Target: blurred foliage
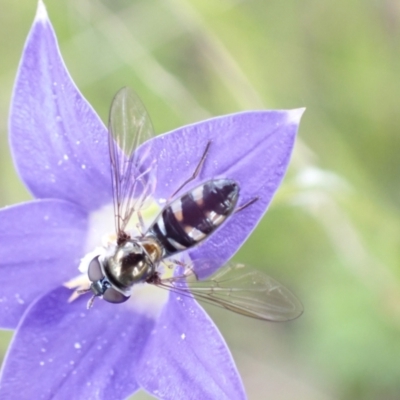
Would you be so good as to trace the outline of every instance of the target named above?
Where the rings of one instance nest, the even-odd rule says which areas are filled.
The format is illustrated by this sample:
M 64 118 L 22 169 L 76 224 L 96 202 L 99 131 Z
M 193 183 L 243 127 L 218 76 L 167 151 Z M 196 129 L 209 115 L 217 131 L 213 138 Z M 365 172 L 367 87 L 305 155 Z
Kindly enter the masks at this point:
M 212 0 L 47 0 L 46 5 L 57 34 L 63 56 L 74 81 L 105 121 L 111 97 L 123 85 L 134 87 L 148 108 L 157 132 L 163 132 L 207 117 L 250 109 L 307 107 L 289 172 L 268 213 L 238 254 L 237 259 L 261 268 L 293 289 L 304 302 L 305 313 L 299 320 L 285 324 L 267 324 L 207 308 L 216 321 L 231 348 L 251 399 L 399 399 L 400 395 L 400 251 L 399 243 L 400 163 L 397 153 L 400 149 L 400 78 L 400 3 L 396 0 L 316 1 Z M 29 199 L 29 195 L 15 172 L 7 142 L 7 117 L 13 82 L 25 39 L 35 13 L 35 0 L 1 0 L 0 27 L 0 204 L 5 205 Z M 4 351 L 11 334 L 3 333 L 0 351 Z M 141 392 L 135 398 L 150 398 Z

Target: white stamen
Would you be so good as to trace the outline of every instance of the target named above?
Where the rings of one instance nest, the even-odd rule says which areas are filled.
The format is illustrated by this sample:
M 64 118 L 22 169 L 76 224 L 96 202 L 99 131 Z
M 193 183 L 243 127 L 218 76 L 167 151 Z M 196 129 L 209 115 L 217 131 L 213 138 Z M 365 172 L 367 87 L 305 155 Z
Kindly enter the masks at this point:
M 104 238 L 107 233 L 115 232 L 114 213 L 114 208 L 113 204 L 108 204 L 91 213 L 89 217 L 87 237 L 85 247 L 85 252 L 93 252 L 96 247 L 100 246 L 104 246 Z M 111 235 L 107 236 L 110 237 Z

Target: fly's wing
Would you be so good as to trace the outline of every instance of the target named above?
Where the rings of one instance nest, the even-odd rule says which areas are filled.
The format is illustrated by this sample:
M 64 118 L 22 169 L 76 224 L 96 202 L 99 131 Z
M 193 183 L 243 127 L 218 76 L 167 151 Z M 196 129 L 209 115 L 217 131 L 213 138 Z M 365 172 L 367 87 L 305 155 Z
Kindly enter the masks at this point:
M 126 87 L 118 91 L 113 100 L 111 105 L 109 119 L 109 148 L 111 167 L 116 231 L 119 236 L 123 233 L 134 212 L 138 212 L 146 206 L 146 201 L 154 192 L 156 181 L 156 160 L 151 157 L 151 143 L 144 143 L 155 135 L 149 116 L 144 106 L 134 91 Z
M 185 272 L 182 276 L 161 280 L 159 285 L 184 295 L 193 295 L 196 299 L 219 306 L 243 315 L 263 320 L 279 322 L 292 320 L 300 316 L 303 311 L 302 303 L 285 287 L 264 273 L 241 264 L 232 264 L 225 267 L 208 280 L 202 281 L 196 280 L 194 271 L 190 267 L 186 268 Z M 188 276 L 191 280 L 185 281 Z

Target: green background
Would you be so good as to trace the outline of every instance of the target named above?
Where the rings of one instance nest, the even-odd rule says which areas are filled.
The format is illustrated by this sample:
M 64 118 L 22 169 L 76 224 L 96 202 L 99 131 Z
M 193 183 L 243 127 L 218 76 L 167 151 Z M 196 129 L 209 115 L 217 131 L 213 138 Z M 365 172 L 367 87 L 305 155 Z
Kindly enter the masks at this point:
M 400 3 L 396 0 L 303 0 L 64 0 L 47 0 L 46 4 L 68 68 L 79 88 L 105 121 L 112 95 L 122 86 L 129 85 L 137 91 L 148 109 L 157 133 L 213 116 L 250 109 L 291 108 L 306 107 L 290 169 L 266 216 L 235 258 L 263 270 L 293 290 L 304 304 L 305 314 L 294 322 L 279 324 L 256 321 L 211 307 L 206 307 L 230 345 L 250 399 L 307 400 L 400 399 L 400 249 L 399 245 L 400 159 Z M 30 196 L 18 178 L 13 166 L 7 140 L 7 119 L 13 82 L 25 39 L 35 14 L 36 2 L 32 0 L 0 0 L 0 206 L 28 200 Z M 1 335 L 0 354 L 5 353 L 11 334 L 5 331 Z M 134 399 L 149 399 L 149 395 L 140 392 Z

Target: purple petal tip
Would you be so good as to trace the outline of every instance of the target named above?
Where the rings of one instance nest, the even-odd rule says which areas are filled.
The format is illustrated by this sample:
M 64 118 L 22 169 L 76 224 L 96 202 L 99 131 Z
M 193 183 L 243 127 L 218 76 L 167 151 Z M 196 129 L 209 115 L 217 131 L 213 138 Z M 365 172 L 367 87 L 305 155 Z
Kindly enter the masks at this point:
M 297 126 L 300 122 L 302 116 L 306 109 L 305 107 L 291 110 L 288 111 L 288 122 L 290 123 L 297 124 Z
M 38 2 L 36 14 L 35 19 L 35 21 L 39 22 L 44 22 L 48 21 L 48 16 L 46 8 L 42 0 L 39 0 Z

